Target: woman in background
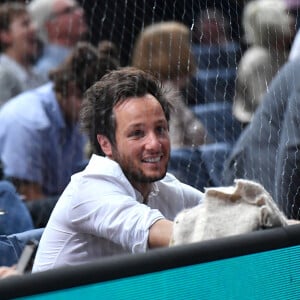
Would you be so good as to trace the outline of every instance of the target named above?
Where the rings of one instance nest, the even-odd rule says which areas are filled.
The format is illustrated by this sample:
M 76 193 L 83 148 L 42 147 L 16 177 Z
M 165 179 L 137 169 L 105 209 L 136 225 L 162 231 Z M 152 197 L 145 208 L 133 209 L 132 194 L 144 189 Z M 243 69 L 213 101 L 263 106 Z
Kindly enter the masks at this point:
M 287 12 L 285 4 L 283 0 L 254 0 L 248 2 L 244 8 L 242 20 L 245 36 L 245 41 L 248 45 L 248 49 L 244 53 L 238 65 L 236 86 L 233 109 L 233 113 L 238 120 L 246 124 L 251 121 L 253 114 L 260 103 L 272 79 L 276 74 L 282 65 L 286 62 L 295 33 L 295 19 Z
M 137 39 L 134 46 L 132 60 L 132 66 L 151 72 L 159 78 L 167 89 L 174 90 L 177 96 L 173 97 L 174 100 L 172 104 L 174 108 L 172 112 L 170 123 L 170 133 L 172 148 L 197 146 L 208 143 L 209 138 L 203 125 L 197 118 L 185 103 L 180 92 L 188 83 L 190 78 L 195 74 L 197 68 L 196 63 L 191 50 L 189 29 L 184 24 L 174 21 L 151 24 L 142 30 Z

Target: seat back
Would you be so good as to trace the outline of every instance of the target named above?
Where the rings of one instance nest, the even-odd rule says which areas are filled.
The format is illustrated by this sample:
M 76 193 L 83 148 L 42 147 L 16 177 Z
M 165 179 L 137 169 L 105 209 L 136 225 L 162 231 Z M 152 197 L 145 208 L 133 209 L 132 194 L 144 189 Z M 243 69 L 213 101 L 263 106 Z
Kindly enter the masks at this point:
M 233 116 L 232 111 L 232 106 L 230 103 L 222 102 L 217 103 L 201 104 L 193 106 L 192 105 L 192 109 L 195 114 L 201 121 L 207 130 L 209 135 L 214 138 L 216 142 L 225 143 L 232 145 L 236 142 L 243 129 L 243 125 Z
M 171 153 L 168 171 L 177 177 L 181 181 L 203 191 L 205 187 L 215 187 L 220 185 L 224 162 L 230 154 L 231 149 L 231 145 L 224 143 L 215 143 L 213 144 L 205 145 L 194 148 L 180 148 L 171 150 Z
M 17 193 L 15 188 L 11 182 L 3 180 L 0 183 L 0 234 L 8 235 L 11 234 L 26 231 L 34 228 L 31 216 L 27 208 L 20 197 Z

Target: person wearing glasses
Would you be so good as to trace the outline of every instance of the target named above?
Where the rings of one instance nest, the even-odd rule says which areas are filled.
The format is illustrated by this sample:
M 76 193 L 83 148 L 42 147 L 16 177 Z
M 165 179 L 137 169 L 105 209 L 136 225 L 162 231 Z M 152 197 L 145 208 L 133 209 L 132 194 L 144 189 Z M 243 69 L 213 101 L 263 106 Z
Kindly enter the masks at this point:
M 19 95 L 3 105 L 0 114 L 0 154 L 5 178 L 10 179 L 16 187 L 18 192 L 26 201 L 43 199 L 48 196 L 59 195 L 67 184 L 71 175 L 84 158 L 84 148 L 86 140 L 80 132 L 77 125 L 77 121 L 83 98 L 83 94 L 86 89 L 105 74 L 108 69 L 115 68 L 115 64 L 105 56 L 100 56 L 96 48 L 86 42 L 80 42 L 72 51 L 65 61 L 50 73 L 51 81 L 40 87 Z
M 41 72 L 47 76 L 49 71 L 57 66 L 68 56 L 70 52 L 78 42 L 85 39 L 88 29 L 83 9 L 79 6 L 77 2 L 73 0 L 33 0 L 28 5 L 28 9 L 39 30 L 38 34 L 43 44 L 43 48 L 42 53 L 36 64 L 36 68 Z

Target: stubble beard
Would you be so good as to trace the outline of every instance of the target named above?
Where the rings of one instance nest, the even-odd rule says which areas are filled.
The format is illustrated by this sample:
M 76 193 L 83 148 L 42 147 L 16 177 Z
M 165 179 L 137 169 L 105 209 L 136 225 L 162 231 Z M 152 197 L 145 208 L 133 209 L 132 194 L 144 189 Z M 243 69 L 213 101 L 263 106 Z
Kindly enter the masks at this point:
M 115 160 L 120 166 L 124 174 L 129 181 L 133 183 L 133 182 L 143 184 L 152 183 L 156 181 L 158 181 L 164 178 L 167 172 L 168 164 L 166 166 L 164 171 L 161 175 L 157 176 L 148 176 L 144 173 L 142 169 L 136 169 L 133 165 L 129 163 L 127 159 L 123 159 L 120 155 L 118 151 L 114 146 L 113 148 L 113 160 Z

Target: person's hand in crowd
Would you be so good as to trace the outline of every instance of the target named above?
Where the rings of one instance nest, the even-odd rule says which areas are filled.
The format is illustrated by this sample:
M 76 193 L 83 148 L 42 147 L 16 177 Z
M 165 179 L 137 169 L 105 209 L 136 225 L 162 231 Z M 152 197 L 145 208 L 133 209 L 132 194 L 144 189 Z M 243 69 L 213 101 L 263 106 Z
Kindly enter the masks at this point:
M 10 276 L 21 275 L 21 274 L 17 271 L 15 266 L 7 267 L 8 266 L 3 266 L 1 267 L 0 268 L 0 279 L 2 279 Z

